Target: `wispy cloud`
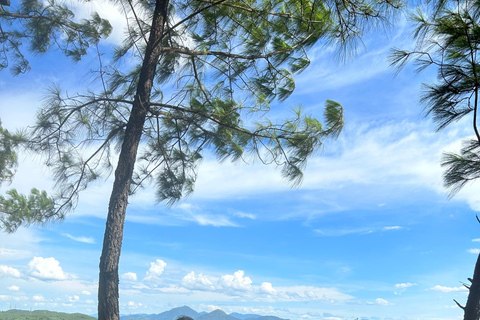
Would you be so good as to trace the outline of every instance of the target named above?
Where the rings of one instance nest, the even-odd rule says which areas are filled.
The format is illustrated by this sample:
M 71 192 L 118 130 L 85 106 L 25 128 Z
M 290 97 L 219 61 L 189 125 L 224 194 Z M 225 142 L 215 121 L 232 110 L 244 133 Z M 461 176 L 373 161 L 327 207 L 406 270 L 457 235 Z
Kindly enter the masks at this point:
M 318 234 L 322 236 L 331 236 L 336 237 L 334 236 L 357 235 L 364 235 L 371 234 L 377 232 L 385 232 L 398 230 L 403 229 L 403 227 L 397 226 L 388 226 L 384 227 L 370 227 L 356 228 L 328 229 L 315 229 L 314 231 Z
M 397 230 L 403 229 L 403 227 L 399 226 L 385 226 L 387 227 L 383 227 L 382 230 L 382 231 L 386 231 Z
M 384 306 L 387 306 L 394 305 L 394 303 L 392 303 L 382 298 L 378 298 L 375 300 L 376 304 Z
M 77 236 L 79 237 L 66 233 L 62 233 L 62 235 L 68 238 L 78 242 L 86 243 L 90 244 L 94 244 L 95 242 L 94 238 L 89 237 Z
M 455 287 L 450 287 L 438 285 L 437 285 L 433 287 L 432 286 L 431 290 L 443 292 L 445 293 L 462 291 L 466 291 L 468 290 L 467 288 L 463 286 Z

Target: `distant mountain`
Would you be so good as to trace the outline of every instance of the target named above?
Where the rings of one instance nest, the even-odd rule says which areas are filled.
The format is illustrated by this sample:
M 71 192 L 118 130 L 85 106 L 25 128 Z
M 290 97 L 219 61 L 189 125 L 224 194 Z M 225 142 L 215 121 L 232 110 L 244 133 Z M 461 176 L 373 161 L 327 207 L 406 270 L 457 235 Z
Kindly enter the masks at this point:
M 0 320 L 97 320 L 94 318 L 83 314 L 77 313 L 72 314 L 43 310 L 38 310 L 32 311 L 12 309 L 14 310 L 7 310 L 9 311 L 0 312 Z
M 245 314 L 235 313 L 227 314 L 223 311 L 218 309 L 211 312 L 210 313 L 202 312 L 199 313 L 187 306 L 175 308 L 158 314 L 137 314 L 121 316 L 120 319 L 123 320 L 174 320 L 180 316 L 185 315 L 190 317 L 196 320 L 289 320 L 271 316 L 263 316 L 255 314 Z
M 199 313 L 187 306 L 179 307 L 157 314 L 140 314 L 126 315 L 119 318 L 122 320 L 174 320 L 180 316 L 188 316 L 194 319 L 199 318 Z
M 122 320 L 174 320 L 181 316 L 187 316 L 192 318 L 195 320 L 288 320 L 272 316 L 262 316 L 254 314 L 245 314 L 235 313 L 227 314 L 221 310 L 215 310 L 209 313 L 203 312 L 199 313 L 187 306 L 175 308 L 158 314 L 141 314 L 123 315 L 119 318 Z M 25 310 L 10 310 L 8 311 L 0 312 L 0 320 L 98 320 L 93 317 L 78 313 L 71 314 L 44 310 L 27 311 Z
M 261 317 L 260 315 L 252 314 L 246 314 L 234 313 L 230 313 L 229 315 L 238 319 L 243 320 L 247 319 L 248 318 L 256 318 Z
M 196 319 L 194 320 L 240 320 L 237 318 L 232 316 L 225 313 L 224 311 L 218 309 L 211 312 L 200 316 Z

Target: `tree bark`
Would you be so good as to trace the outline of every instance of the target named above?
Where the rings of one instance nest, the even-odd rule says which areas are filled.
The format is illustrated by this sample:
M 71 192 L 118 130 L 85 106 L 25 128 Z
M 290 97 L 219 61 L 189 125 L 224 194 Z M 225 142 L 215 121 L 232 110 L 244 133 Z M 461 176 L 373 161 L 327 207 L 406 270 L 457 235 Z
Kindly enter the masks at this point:
M 469 289 L 469 293 L 466 305 L 464 309 L 464 320 L 480 320 L 480 256 L 479 254 L 475 267 L 474 272 L 473 279 L 471 279 L 471 284 Z
M 122 146 L 117 167 L 115 171 L 115 178 L 109 204 L 103 246 L 99 268 L 98 309 L 98 320 L 119 320 L 119 292 L 118 287 L 119 283 L 118 268 L 123 237 L 123 231 L 131 181 L 139 145 L 146 117 L 149 107 L 152 86 L 158 60 L 161 52 L 162 40 L 167 14 L 169 0 L 156 0 L 152 24 L 138 83 L 137 90 L 128 122 L 126 127 L 125 136 Z

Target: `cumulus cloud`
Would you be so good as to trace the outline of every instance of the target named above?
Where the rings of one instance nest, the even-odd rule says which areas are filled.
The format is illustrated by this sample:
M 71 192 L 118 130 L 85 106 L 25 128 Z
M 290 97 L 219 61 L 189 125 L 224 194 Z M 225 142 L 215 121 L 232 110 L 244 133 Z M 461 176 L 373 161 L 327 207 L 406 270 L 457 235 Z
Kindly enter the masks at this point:
M 132 272 L 129 272 L 125 273 L 121 275 L 121 279 L 129 281 L 137 281 L 137 274 Z
M 321 300 L 326 302 L 345 301 L 353 298 L 351 295 L 345 294 L 334 288 L 326 288 L 310 286 L 291 286 L 275 287 L 269 282 L 264 282 L 259 285 L 254 285 L 250 277 L 246 276 L 243 270 L 239 270 L 231 274 L 227 274 L 218 278 L 206 276 L 201 273 L 197 274 L 193 271 L 184 276 L 181 282 L 182 287 L 186 289 L 204 291 L 225 295 L 231 298 L 251 299 L 256 301 L 275 302 L 315 301 Z
M 12 267 L 7 266 L 3 265 L 0 265 L 0 276 L 7 276 L 12 277 L 19 278 L 21 275 L 20 271 Z
M 87 291 L 88 290 L 83 290 L 81 293 L 81 294 L 86 295 L 91 295 L 91 292 Z
M 85 237 L 81 236 L 77 237 L 67 233 L 63 233 L 62 235 L 66 237 L 75 241 L 84 243 L 93 244 L 95 243 L 95 240 L 93 238 L 89 237 Z
M 468 249 L 468 252 L 472 254 L 480 254 L 480 249 Z
M 221 277 L 219 281 L 219 285 L 222 289 L 230 291 L 247 291 L 252 289 L 251 285 L 252 281 L 249 277 L 245 277 L 244 275 L 244 271 L 242 270 L 238 270 L 232 275 L 225 275 Z
M 154 262 L 150 263 L 150 267 L 148 271 L 146 272 L 146 276 L 151 277 L 158 277 L 163 274 L 164 270 L 167 265 L 163 260 L 158 259 Z
M 75 296 L 69 296 L 67 297 L 68 301 L 74 303 L 72 302 L 76 302 L 80 300 L 80 297 L 77 295 L 73 295 Z
M 13 291 L 19 291 L 20 288 L 17 286 L 13 285 L 9 287 L 7 287 L 8 290 Z
M 59 261 L 52 257 L 48 258 L 38 257 L 34 257 L 28 264 L 31 276 L 41 279 L 48 280 L 65 280 L 69 278 L 67 274 L 65 273 L 60 265 Z
M 433 287 L 432 286 L 431 290 L 438 291 L 446 293 L 451 292 L 463 291 L 467 291 L 468 290 L 467 288 L 463 286 L 455 287 L 449 287 L 437 285 Z
M 264 282 L 261 284 L 260 291 L 263 293 L 270 295 L 276 295 L 277 293 L 277 292 L 273 287 L 271 283 L 267 282 Z
M 150 262 L 150 267 L 146 273 L 145 278 L 144 276 L 143 281 L 149 285 L 155 286 L 161 281 L 160 277 L 163 273 L 167 264 L 162 260 L 158 259 L 154 262 Z
M 196 290 L 213 290 L 214 286 L 212 282 L 209 278 L 205 276 L 201 273 L 197 274 L 193 271 L 184 276 L 181 282 L 182 286 L 189 289 Z

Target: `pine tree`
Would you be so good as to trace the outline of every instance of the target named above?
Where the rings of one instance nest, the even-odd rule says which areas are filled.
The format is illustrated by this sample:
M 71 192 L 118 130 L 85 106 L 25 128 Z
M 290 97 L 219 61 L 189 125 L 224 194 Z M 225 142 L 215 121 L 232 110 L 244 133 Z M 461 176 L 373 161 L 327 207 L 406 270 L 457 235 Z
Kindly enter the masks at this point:
M 118 152 L 114 183 L 110 199 L 100 266 L 98 316 L 100 320 L 119 320 L 118 289 L 118 269 L 128 197 L 150 181 L 155 184 L 158 200 L 171 205 L 192 192 L 197 175 L 197 167 L 204 152 L 214 152 L 220 161 L 227 159 L 236 160 L 251 154 L 266 164 L 279 166 L 284 177 L 296 184 L 300 183 L 307 158 L 329 138 L 337 137 L 343 126 L 343 109 L 339 103 L 327 100 L 325 104 L 325 124 L 295 108 L 291 118 L 282 123 L 271 122 L 265 117 L 274 101 L 284 101 L 295 89 L 294 75 L 304 70 L 310 62 L 306 51 L 314 45 L 332 43 L 351 44 L 367 29 L 387 20 L 393 10 L 401 6 L 397 0 L 368 1 L 308 0 L 118 0 L 129 20 L 127 36 L 123 44 L 115 49 L 115 64 L 101 64 L 97 91 L 69 96 L 57 87 L 53 89 L 45 107 L 39 110 L 36 126 L 20 139 L 22 147 L 43 154 L 56 179 L 58 194 L 50 197 L 35 189 L 30 196 L 20 195 L 13 190 L 0 199 L 1 222 L 4 229 L 11 232 L 20 226 L 63 218 L 77 203 L 79 193 L 92 182 L 113 170 L 112 156 Z M 128 69 L 122 59 L 138 61 L 136 68 Z M 248 121 L 245 115 L 257 115 L 258 122 Z M 165 89 L 170 83 L 175 83 L 176 90 Z
M 26 44 L 30 47 L 26 50 L 35 54 L 40 54 L 49 50 L 52 46 L 58 48 L 75 61 L 80 60 L 83 55 L 87 54 L 87 49 L 97 44 L 102 37 L 107 37 L 112 29 L 110 23 L 94 12 L 91 19 L 85 19 L 79 22 L 73 22 L 74 15 L 67 5 L 54 0 L 44 1 L 22 1 L 19 5 L 10 7 L 10 0 L 0 4 L 0 70 L 9 67 L 12 73 L 16 75 L 27 72 L 30 66 L 22 46 Z
M 426 105 L 426 114 L 431 115 L 440 130 L 467 116 L 471 117 L 472 130 L 475 138 L 466 140 L 460 154 L 450 153 L 443 154 L 442 165 L 445 169 L 444 176 L 444 184 L 450 191 L 450 196 L 454 195 L 469 182 L 480 178 L 480 136 L 478 128 L 478 118 L 480 75 L 480 61 L 476 54 L 480 48 L 480 2 L 468 0 L 440 1 L 427 13 L 418 12 L 412 19 L 416 24 L 414 35 L 417 41 L 417 46 L 413 51 L 408 51 L 395 49 L 391 57 L 393 65 L 403 67 L 410 59 L 414 59 L 418 66 L 419 71 L 429 67 L 437 68 L 437 82 L 432 84 L 425 84 L 424 92 L 421 100 Z M 469 290 L 469 295 L 465 307 L 455 300 L 458 306 L 464 310 L 464 320 L 480 320 L 480 254 L 475 267 L 473 279 L 469 278 L 471 284 L 465 285 Z

